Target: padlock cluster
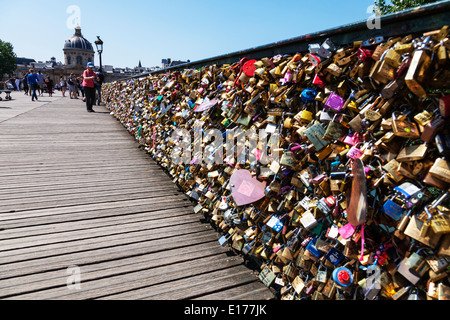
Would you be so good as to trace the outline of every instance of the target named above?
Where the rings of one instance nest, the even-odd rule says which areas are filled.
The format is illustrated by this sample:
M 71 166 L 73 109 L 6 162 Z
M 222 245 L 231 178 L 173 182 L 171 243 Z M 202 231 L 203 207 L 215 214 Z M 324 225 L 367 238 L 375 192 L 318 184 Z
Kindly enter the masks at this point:
M 282 300 L 303 299 L 448 299 L 450 294 L 448 271 L 450 235 L 449 202 L 450 168 L 448 159 L 450 154 L 449 118 L 450 112 L 450 82 L 448 26 L 423 34 L 386 39 L 381 37 L 355 42 L 345 47 L 337 47 L 330 38 L 321 44 L 309 44 L 309 52 L 281 55 L 254 60 L 245 58 L 232 64 L 206 66 L 197 70 L 188 69 L 106 84 L 103 89 L 103 96 L 112 115 L 117 118 L 195 203 L 195 212 L 203 214 L 221 234 L 220 244 L 259 264 L 261 281 L 276 290 Z M 243 135 L 260 130 L 273 135 L 278 132 L 276 143 L 237 143 L 229 157 L 220 139 L 232 134 Z M 206 133 L 211 129 L 221 132 L 214 142 Z M 240 162 L 237 155 L 245 156 Z

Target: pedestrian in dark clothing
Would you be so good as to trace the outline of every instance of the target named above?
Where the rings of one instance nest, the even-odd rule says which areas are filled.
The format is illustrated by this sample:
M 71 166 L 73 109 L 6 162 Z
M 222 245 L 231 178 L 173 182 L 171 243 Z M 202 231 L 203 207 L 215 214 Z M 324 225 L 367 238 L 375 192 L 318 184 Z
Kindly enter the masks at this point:
M 83 98 L 83 101 L 85 101 L 85 93 L 83 85 L 83 75 L 80 75 L 82 76 L 76 78 L 77 87 L 77 89 L 78 87 L 77 92 L 78 95 L 78 88 L 80 90 L 81 92 L 81 94 Z
M 10 87 L 13 88 L 11 89 L 15 91 L 17 90 L 15 80 L 16 79 L 10 78 L 9 83 L 10 81 Z
M 53 80 L 49 78 L 51 77 L 49 75 L 45 80 L 45 84 L 46 84 L 49 95 L 49 97 L 52 97 L 53 91 Z
M 104 76 L 101 68 L 97 73 L 98 81 L 95 81 L 95 88 L 97 92 L 97 105 L 100 106 L 101 104 L 101 91 L 102 85 L 104 81 Z
M 70 99 L 77 99 L 77 95 L 76 80 L 74 74 L 70 74 L 70 75 L 67 80 L 67 82 L 69 89 L 69 93 Z
M 29 88 L 28 83 L 28 82 L 27 78 L 29 74 L 28 72 L 26 76 L 25 74 L 25 76 L 22 80 L 22 85 L 24 90 L 24 94 L 27 95 L 28 95 Z

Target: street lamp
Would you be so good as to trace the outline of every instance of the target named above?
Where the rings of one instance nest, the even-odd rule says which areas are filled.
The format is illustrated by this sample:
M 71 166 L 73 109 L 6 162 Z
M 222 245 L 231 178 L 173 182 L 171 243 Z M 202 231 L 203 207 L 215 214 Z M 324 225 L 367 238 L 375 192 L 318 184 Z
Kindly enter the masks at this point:
M 95 46 L 96 44 L 97 51 L 99 55 L 100 65 L 100 71 L 102 71 L 102 60 L 101 55 L 103 51 L 103 42 L 100 38 L 100 36 L 97 36 L 97 40 L 95 42 Z

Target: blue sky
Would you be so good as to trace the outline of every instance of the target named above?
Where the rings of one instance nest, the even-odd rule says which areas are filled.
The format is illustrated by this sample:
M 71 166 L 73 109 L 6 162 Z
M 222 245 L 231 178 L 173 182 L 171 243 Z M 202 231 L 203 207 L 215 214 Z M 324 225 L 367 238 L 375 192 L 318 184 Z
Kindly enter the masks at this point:
M 17 56 L 31 58 L 40 61 L 47 61 L 53 56 L 59 61 L 63 61 L 63 47 L 65 40 L 73 35 L 74 30 L 67 27 L 74 22 L 74 11 L 67 12 L 69 7 L 75 5 L 80 9 L 80 23 L 84 37 L 93 43 L 98 34 L 104 42 L 103 64 L 118 67 L 136 67 L 140 59 L 145 67 L 159 66 L 164 58 L 195 61 L 288 39 L 309 33 L 367 20 L 371 15 L 366 9 L 373 4 L 374 0 L 324 0 L 320 1 L 304 0 L 239 0 L 218 1 L 212 0 L 118 1 L 72 0 L 68 1 L 30 0 L 13 1 L 9 0 L 0 0 L 0 40 L 12 42 Z

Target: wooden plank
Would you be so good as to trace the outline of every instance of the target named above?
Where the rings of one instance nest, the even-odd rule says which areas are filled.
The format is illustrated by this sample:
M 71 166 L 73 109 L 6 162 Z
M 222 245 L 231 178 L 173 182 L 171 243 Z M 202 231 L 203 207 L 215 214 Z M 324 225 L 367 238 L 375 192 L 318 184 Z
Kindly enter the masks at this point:
M 179 263 L 194 260 L 211 256 L 215 257 L 224 254 L 226 250 L 217 247 L 216 243 L 210 242 L 205 244 L 193 245 L 188 247 L 178 248 L 161 252 L 117 260 L 109 261 L 102 263 L 80 266 L 82 274 L 81 280 L 83 284 L 88 281 L 105 279 L 107 287 L 109 284 L 109 278 L 113 276 L 121 276 L 130 272 L 148 270 L 158 267 L 166 268 Z M 0 280 L 0 299 L 26 293 L 30 293 L 67 285 L 67 268 L 64 269 L 25 276 L 21 276 L 4 280 Z M 100 282 L 95 285 L 100 287 Z M 40 292 L 38 298 L 41 298 Z
M 255 282 L 247 284 L 241 286 L 233 287 L 229 289 L 223 290 L 209 294 L 202 295 L 197 297 L 191 300 L 247 300 L 273 300 L 274 296 L 262 283 L 258 282 Z
M 142 180 L 143 176 L 138 174 L 126 176 L 122 175 L 114 175 L 106 176 L 101 173 L 93 174 L 86 177 L 81 177 L 77 176 L 70 179 L 62 180 L 56 178 L 46 179 L 35 179 L 31 181 L 24 179 L 21 181 L 8 181 L 8 184 L 4 186 L 0 189 L 10 189 L 24 187 L 43 186 L 47 186 L 62 185 L 61 181 L 67 181 L 67 184 L 80 184 L 88 182 L 102 182 L 106 181 L 129 180 L 134 178 Z M 166 179 L 168 176 L 160 176 L 159 179 Z
M 169 239 L 166 241 L 170 241 L 169 237 L 179 236 L 188 234 L 192 234 L 205 231 L 205 228 L 197 223 L 192 222 L 180 225 L 166 226 L 156 229 L 149 233 L 149 229 L 138 231 L 108 235 L 103 236 L 101 240 L 97 238 L 84 238 L 76 241 L 58 242 L 51 244 L 44 244 L 34 247 L 15 250 L 10 252 L 6 252 L 4 256 L 0 257 L 0 264 L 9 264 L 31 260 L 41 259 L 52 256 L 64 255 L 86 251 L 112 247 L 127 244 L 138 243 L 144 241 L 163 239 Z
M 12 187 L 0 189 L 0 195 L 3 197 L 13 194 L 21 193 L 26 194 L 31 194 L 44 191 L 64 192 L 68 192 L 75 189 L 82 188 L 100 188 L 105 187 L 116 188 L 120 186 L 128 187 L 130 185 L 142 184 L 151 183 L 155 181 L 160 181 L 161 178 L 156 178 L 154 181 L 153 178 L 135 178 L 131 177 L 127 179 L 99 181 L 84 181 L 77 183 L 68 183 L 57 183 L 50 185 L 42 185 L 26 186 L 22 185 L 17 187 Z
M 119 276 L 115 276 L 104 279 L 88 281 L 83 281 L 81 285 L 81 290 L 74 291 L 70 291 L 65 284 L 61 287 L 29 294 L 21 295 L 17 296 L 16 299 L 34 299 L 38 298 L 42 300 L 51 299 L 63 300 L 66 299 L 72 300 L 77 299 L 92 299 L 114 293 L 122 293 L 134 289 L 157 285 L 158 284 L 173 281 L 177 279 L 184 279 L 204 273 L 217 270 L 219 264 L 221 268 L 228 268 L 241 265 L 240 259 L 233 259 L 223 254 L 219 256 L 210 256 L 202 258 L 188 260 L 177 264 L 173 264 L 140 271 L 130 271 Z
M 126 206 L 122 207 L 118 206 L 114 208 L 107 209 L 91 210 L 50 215 L 23 215 L 20 217 L 2 221 L 0 225 L 0 229 L 4 229 L 0 232 L 0 236 L 4 233 L 6 234 L 10 229 L 12 233 L 17 232 L 14 229 L 27 227 L 32 228 L 37 226 L 41 226 L 44 228 L 49 228 L 51 224 L 56 224 L 69 222 L 79 224 L 80 221 L 88 221 L 97 218 L 110 218 L 119 217 L 126 219 L 131 215 L 135 214 L 146 213 L 152 214 L 153 218 L 157 216 L 159 212 L 163 209 L 171 210 L 176 208 L 180 212 L 172 213 L 172 216 L 184 215 L 186 210 L 192 213 L 192 205 L 183 201 L 172 201 L 177 198 L 171 198 L 169 197 L 157 203 L 146 205 Z
M 81 188 L 87 186 L 106 184 L 129 183 L 131 181 L 138 182 L 143 179 L 153 180 L 142 176 L 140 177 L 123 177 L 120 179 L 113 177 L 101 177 L 94 179 L 90 178 L 87 182 L 86 179 L 79 179 L 78 181 L 75 179 L 67 180 L 63 182 L 58 180 L 54 180 L 48 183 L 39 183 L 34 182 L 30 183 L 22 183 L 14 185 L 9 184 L 4 186 L 0 186 L 0 192 L 3 194 L 14 193 L 15 190 L 19 192 L 22 188 L 25 190 L 42 190 L 46 190 L 52 188 L 64 189 L 71 188 Z
M 83 171 L 73 170 L 69 172 L 65 172 L 63 173 L 59 172 L 44 174 L 46 173 L 37 173 L 30 177 L 29 175 L 22 175 L 20 176 L 16 175 L 9 178 L 4 179 L 9 183 L 15 183 L 25 181 L 29 181 L 32 177 L 33 181 L 40 181 L 44 182 L 50 180 L 50 181 L 56 179 L 89 178 L 90 180 L 90 176 L 100 175 L 107 175 L 121 177 L 135 176 L 138 177 L 143 174 L 150 176 L 150 172 L 142 170 L 136 170 L 136 168 L 122 169 L 123 170 L 117 169 L 118 170 L 112 169 L 108 170 L 98 169 L 95 168 L 92 172 L 90 171 Z M 158 177 L 164 177 L 161 173 Z
M 186 197 L 182 196 L 182 198 L 178 195 L 160 197 L 156 203 L 154 198 L 148 198 L 144 197 L 139 199 L 130 199 L 121 201 L 87 204 L 79 204 L 74 206 L 36 209 L 25 210 L 18 212 L 0 213 L 0 219 L 4 221 L 10 220 L 23 219 L 33 217 L 39 217 L 64 214 L 98 210 L 119 208 L 130 207 L 142 205 L 146 205 L 151 206 L 155 204 L 162 204 L 175 201 L 184 202 L 184 204 L 188 203 Z
M 87 193 L 98 192 L 102 192 L 119 189 L 125 191 L 140 189 L 144 189 L 148 190 L 155 186 L 155 184 L 158 180 L 153 181 L 143 180 L 138 183 L 132 180 L 127 183 L 121 183 L 117 181 L 113 188 L 111 184 L 105 185 L 98 185 L 94 184 L 90 186 L 86 186 L 82 187 L 78 186 L 70 188 L 60 189 L 62 188 L 51 187 L 48 189 L 42 190 L 29 190 L 28 188 L 20 190 L 13 191 L 9 191 L 9 193 L 4 194 L 0 191 L 0 200 L 27 199 L 48 197 L 49 196 L 55 196 L 72 195 L 76 193 L 80 194 Z M 178 190 L 177 189 L 174 185 L 174 189 Z
M 19 201 L 9 205 L 2 205 L 0 208 L 0 214 L 15 211 L 15 212 L 19 211 L 32 210 L 44 209 L 58 207 L 69 207 L 81 204 L 85 205 L 92 204 L 97 204 L 113 202 L 113 203 L 121 201 L 141 199 L 143 198 L 154 199 L 155 202 L 168 196 L 178 196 L 180 201 L 184 196 L 173 190 L 161 190 L 148 193 L 140 194 L 136 193 L 132 194 L 119 194 L 113 198 L 109 196 L 102 196 L 98 197 L 94 196 L 85 197 L 80 199 L 72 199 L 52 201 L 45 201 L 37 203 L 22 203 Z
M 123 244 L 112 247 L 107 247 L 88 251 L 78 252 L 60 256 L 52 256 L 34 260 L 30 260 L 9 264 L 2 265 L 2 279 L 39 273 L 66 268 L 70 266 L 77 265 L 95 264 L 113 260 L 121 259 L 130 257 L 159 252 L 176 248 L 187 247 L 193 245 L 204 243 L 217 241 L 217 237 L 211 234 L 211 230 L 204 231 L 171 237 L 171 240 L 165 239 L 159 239 L 127 244 Z
M 207 293 L 244 284 L 255 282 L 258 279 L 245 267 L 241 265 L 216 271 L 195 275 L 191 275 L 190 277 L 164 283 L 152 285 L 135 290 L 118 294 L 106 295 L 107 291 L 100 299 L 113 300 L 130 300 L 145 299 L 149 300 L 153 299 L 160 300 L 182 300 L 191 299 L 200 293 Z
M 115 197 L 119 199 L 121 197 L 132 198 L 146 193 L 156 197 L 161 194 L 168 194 L 179 191 L 173 184 L 152 184 L 154 185 L 144 186 L 139 185 L 134 188 L 124 189 L 120 188 L 101 190 L 93 190 L 89 191 L 81 189 L 71 193 L 61 194 L 54 194 L 50 193 L 42 197 L 34 197 L 16 198 L 2 201 L 0 208 L 20 204 L 32 205 L 36 208 L 45 203 L 52 202 L 55 206 L 61 202 L 65 204 L 69 203 L 73 203 L 72 200 L 81 200 L 85 201 L 91 198 L 101 199 Z
M 151 212 L 136 213 L 125 215 L 127 216 L 122 215 L 110 217 L 105 217 L 89 219 L 81 219 L 74 223 L 74 221 L 64 222 L 34 226 L 29 226 L 11 229 L 6 229 L 0 232 L 0 241 L 3 240 L 28 237 L 41 235 L 52 234 L 63 232 L 74 231 L 80 232 L 82 230 L 92 229 L 98 227 L 115 226 L 148 221 L 154 221 L 155 223 L 170 220 L 169 223 L 176 223 L 181 220 L 186 222 L 191 221 L 198 221 L 198 216 L 194 216 L 191 207 L 186 207 L 182 208 L 176 207 L 176 211 L 174 208 L 166 208 Z
M 93 227 L 89 229 L 84 229 L 72 231 L 56 232 L 48 234 L 32 236 L 25 236 L 21 238 L 5 239 L 0 242 L 0 258 L 6 255 L 8 250 L 19 249 L 30 247 L 34 248 L 35 247 L 44 244 L 63 242 L 67 242 L 77 240 L 100 237 L 113 234 L 119 234 L 133 231 L 148 230 L 154 228 L 158 228 L 167 224 L 179 222 L 180 221 L 179 217 L 156 220 L 152 220 L 134 221 L 130 219 L 131 221 L 125 224 L 99 227 Z M 183 223 L 187 223 L 187 219 L 183 219 Z

